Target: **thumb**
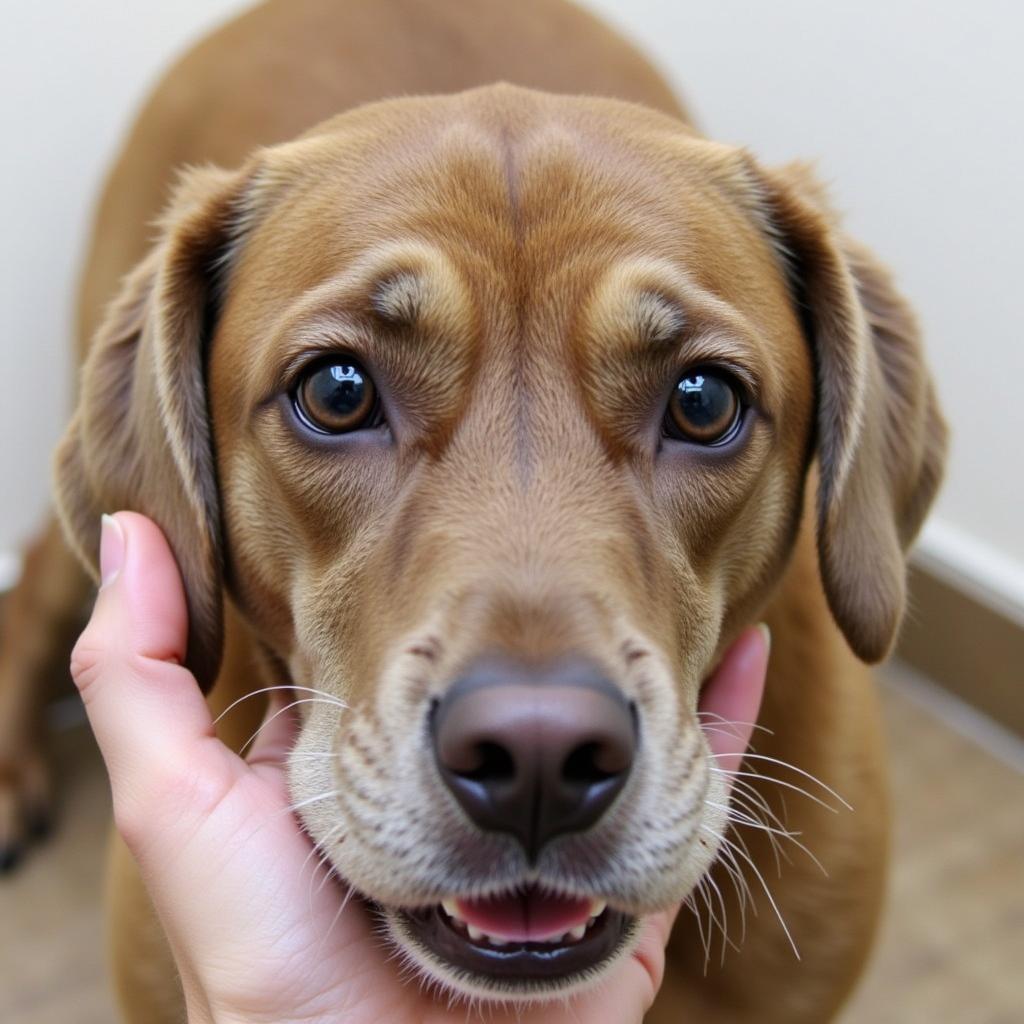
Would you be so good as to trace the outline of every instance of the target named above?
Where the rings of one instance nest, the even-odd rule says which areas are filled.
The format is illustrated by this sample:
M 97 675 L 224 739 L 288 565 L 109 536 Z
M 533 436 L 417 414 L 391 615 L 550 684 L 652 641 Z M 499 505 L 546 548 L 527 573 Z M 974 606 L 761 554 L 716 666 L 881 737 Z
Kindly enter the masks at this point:
M 145 807 L 148 797 L 159 791 L 157 775 L 196 763 L 197 747 L 217 749 L 209 740 L 213 733 L 209 710 L 192 675 L 180 665 L 187 643 L 187 614 L 184 591 L 177 565 L 162 533 L 153 522 L 138 514 L 122 512 L 103 518 L 101 533 L 101 586 L 90 621 L 72 652 L 71 674 L 79 690 L 110 775 L 119 822 L 135 803 Z

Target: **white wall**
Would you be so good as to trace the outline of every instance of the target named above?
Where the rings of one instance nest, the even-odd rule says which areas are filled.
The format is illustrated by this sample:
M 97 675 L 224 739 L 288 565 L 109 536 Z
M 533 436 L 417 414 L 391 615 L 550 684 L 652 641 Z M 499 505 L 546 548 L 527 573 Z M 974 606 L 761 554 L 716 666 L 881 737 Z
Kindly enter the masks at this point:
M 50 455 L 66 419 L 70 389 L 73 293 L 77 269 L 89 225 L 91 208 L 107 165 L 134 110 L 168 58 L 208 26 L 242 6 L 237 0 L 176 0 L 172 3 L 126 3 L 121 0 L 37 0 L 31 3 L 3 3 L 0 27 L 0 332 L 0 587 L 11 573 L 11 553 L 34 528 L 48 504 Z
M 768 162 L 816 156 L 852 228 L 890 262 L 921 314 L 954 441 L 949 478 L 924 544 L 925 556 L 1024 611 L 1024 412 L 1024 354 L 1015 308 L 1021 290 L 1024 158 L 1020 48 L 1024 7 L 1008 0 L 864 0 L 859 3 L 809 0 L 589 0 L 651 52 L 686 95 L 709 135 L 746 145 Z M 3 337 L 0 341 L 0 376 L 6 391 L 0 406 L 0 553 L 29 531 L 46 503 L 48 456 L 65 414 L 71 288 L 93 194 L 125 121 L 159 68 L 190 37 L 241 5 L 234 0 L 178 0 L 173 4 L 125 4 L 119 0 L 40 0 L 6 9 L 0 51 L 0 204 Z

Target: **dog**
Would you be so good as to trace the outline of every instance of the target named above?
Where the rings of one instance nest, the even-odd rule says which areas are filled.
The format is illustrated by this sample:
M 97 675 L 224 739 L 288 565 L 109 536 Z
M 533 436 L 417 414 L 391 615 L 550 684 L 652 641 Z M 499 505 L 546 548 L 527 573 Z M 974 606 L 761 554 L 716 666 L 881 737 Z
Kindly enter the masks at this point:
M 169 537 L 185 581 L 191 618 L 187 662 L 218 712 L 261 687 L 285 683 L 330 697 L 306 701 L 289 780 L 303 823 L 333 869 L 379 914 L 393 946 L 450 995 L 524 1001 L 559 997 L 599 980 L 630 949 L 639 916 L 687 900 L 668 947 L 666 979 L 648 1020 L 821 1022 L 834 1018 L 866 961 L 883 896 L 888 828 L 884 758 L 869 664 L 890 652 L 905 603 L 905 556 L 940 482 L 946 438 L 911 311 L 873 255 L 845 234 L 807 167 L 764 168 L 747 152 L 704 139 L 658 73 L 611 29 L 564 1 L 270 0 L 201 41 L 165 78 L 144 108 L 111 174 L 100 205 L 80 294 L 81 375 L 75 414 L 54 460 L 59 528 L 46 527 L 9 602 L 0 686 L 8 728 L 0 739 L 8 801 L 30 809 L 48 801 L 33 694 L 89 591 L 76 557 L 96 576 L 100 513 L 128 507 L 154 517 Z M 702 686 L 731 640 L 759 618 L 771 625 L 774 645 L 756 742 L 729 800 L 696 709 Z M 181 1020 L 181 996 L 163 939 L 124 847 L 112 843 L 110 895 L 115 977 L 126 1020 Z M 472 913 L 507 902 L 582 917 L 562 936 L 481 935 Z M 244 701 L 221 722 L 225 741 L 240 747 L 263 713 L 256 699 Z M 804 846 L 776 871 L 776 845 L 798 834 Z

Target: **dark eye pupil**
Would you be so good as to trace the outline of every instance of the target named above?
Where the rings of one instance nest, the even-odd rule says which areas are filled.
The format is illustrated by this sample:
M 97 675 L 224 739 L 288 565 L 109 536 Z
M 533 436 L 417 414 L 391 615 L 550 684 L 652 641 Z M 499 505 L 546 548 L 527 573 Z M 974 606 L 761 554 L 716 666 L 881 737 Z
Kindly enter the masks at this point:
M 733 393 L 726 383 L 719 378 L 696 374 L 679 381 L 677 400 L 682 413 L 690 424 L 699 429 L 712 428 L 732 412 Z
M 737 391 L 728 378 L 711 373 L 692 371 L 678 382 L 670 403 L 665 423 L 667 432 L 672 436 L 707 445 L 719 443 L 730 437 L 740 420 L 741 407 Z
M 301 382 L 293 398 L 300 415 L 314 429 L 329 433 L 344 433 L 365 426 L 373 416 L 376 405 L 376 396 L 372 380 L 358 364 L 350 362 L 323 364 L 311 370 Z
M 339 364 L 326 367 L 314 374 L 310 381 L 310 396 L 316 405 L 322 409 L 329 410 L 335 415 L 341 418 L 347 418 L 358 412 L 363 404 L 366 396 L 366 382 L 363 375 L 358 368 L 350 364 Z

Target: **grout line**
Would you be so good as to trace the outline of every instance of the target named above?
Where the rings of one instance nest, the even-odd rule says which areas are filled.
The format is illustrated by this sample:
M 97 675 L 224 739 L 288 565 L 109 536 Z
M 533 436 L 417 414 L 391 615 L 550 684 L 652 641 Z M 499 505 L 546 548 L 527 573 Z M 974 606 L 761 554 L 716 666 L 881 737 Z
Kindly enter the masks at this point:
M 1018 773 L 1024 774 L 1024 741 L 1017 734 L 990 718 L 904 662 L 895 660 L 879 672 L 879 676 L 883 683 L 934 716 L 954 731 Z

